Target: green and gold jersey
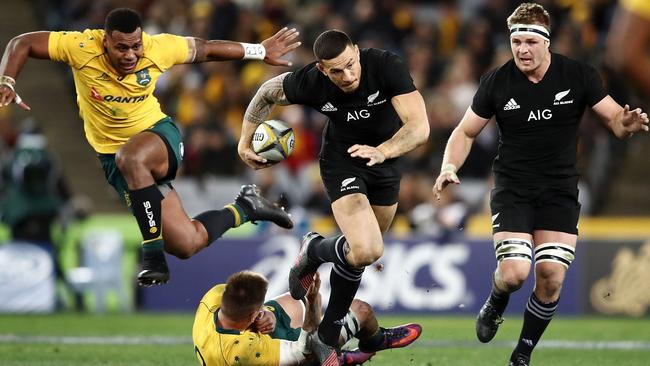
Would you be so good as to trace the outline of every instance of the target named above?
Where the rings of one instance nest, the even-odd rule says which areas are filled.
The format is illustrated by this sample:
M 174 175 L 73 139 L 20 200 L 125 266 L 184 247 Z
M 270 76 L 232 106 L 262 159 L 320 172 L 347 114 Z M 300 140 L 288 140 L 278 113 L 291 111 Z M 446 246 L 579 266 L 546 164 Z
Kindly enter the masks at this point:
M 243 331 L 224 329 L 219 326 L 217 320 L 219 308 L 221 304 L 222 295 L 225 289 L 225 283 L 215 286 L 205 294 L 200 303 L 197 310 L 193 327 L 193 340 L 195 347 L 195 352 L 201 366 L 278 366 L 280 359 L 280 340 L 273 339 L 268 335 L 248 330 Z
M 132 136 L 150 127 L 155 123 L 166 116 L 162 111 L 159 103 L 153 94 L 156 82 L 159 76 L 173 65 L 183 63 L 187 60 L 189 52 L 187 38 L 168 34 L 149 35 L 142 32 L 143 55 L 139 60 L 134 73 L 123 76 L 119 75 L 111 65 L 103 46 L 104 31 L 99 29 L 80 32 L 51 32 L 48 45 L 49 55 L 52 60 L 64 62 L 71 66 L 74 79 L 80 116 L 84 122 L 86 138 L 97 153 L 114 153 Z
M 650 2 L 647 0 L 621 0 L 620 4 L 625 8 L 631 12 L 636 14 L 646 19 L 646 20 L 650 20 Z

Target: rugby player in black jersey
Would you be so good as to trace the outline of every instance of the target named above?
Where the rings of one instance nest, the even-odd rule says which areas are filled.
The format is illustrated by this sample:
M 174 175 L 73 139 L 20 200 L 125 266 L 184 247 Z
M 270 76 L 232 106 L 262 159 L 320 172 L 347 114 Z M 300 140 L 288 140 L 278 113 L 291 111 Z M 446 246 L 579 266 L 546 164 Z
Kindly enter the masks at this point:
M 639 109 L 630 110 L 629 106 L 622 107 L 604 92 L 600 75 L 593 67 L 550 51 L 550 18 L 546 10 L 538 4 L 523 3 L 507 18 L 513 59 L 482 77 L 472 104 L 452 134 L 447 144 L 440 173 L 434 186 L 434 193 L 438 196 L 447 185 L 460 183 L 456 173 L 466 159 L 474 139 L 494 115 L 499 129 L 499 150 L 493 166 L 495 186 L 491 194 L 492 228 L 497 262 L 491 293 L 478 315 L 476 325 L 477 336 L 481 342 L 489 342 L 496 333 L 510 294 L 520 288 L 530 272 L 533 255 L 535 260 L 535 287 L 524 312 L 524 322 L 518 343 L 510 358 L 510 365 L 529 365 L 531 353 L 556 311 L 565 274 L 573 260 L 577 240 L 580 205 L 578 199 L 576 159 L 579 122 L 586 106 L 590 107 L 618 138 L 627 138 L 635 133 L 648 131 L 648 116 Z
M 426 142 L 429 134 L 429 127 L 423 98 L 414 85 L 406 65 L 400 57 L 388 51 L 377 49 L 359 49 L 343 31 L 329 30 L 319 35 L 313 46 L 316 61 L 296 71 L 277 76 L 264 83 L 248 106 L 244 119 L 238 150 L 243 161 L 254 169 L 264 168 L 272 164 L 251 151 L 251 139 L 256 128 L 266 117 L 274 104 L 282 105 L 299 104 L 309 106 L 330 118 L 324 131 L 320 160 L 321 175 L 331 203 L 333 213 L 342 235 L 325 238 L 316 233 L 309 233 L 304 238 L 299 256 L 289 275 L 289 286 L 292 297 L 302 299 L 312 282 L 313 275 L 321 263 L 332 262 L 334 266 L 330 276 L 331 293 L 328 305 L 315 340 L 323 346 L 318 358 L 324 364 L 335 359 L 337 340 L 343 319 L 358 289 L 364 268 L 378 260 L 384 251 L 382 233 L 387 230 L 396 212 L 401 174 L 397 165 L 397 158 Z M 414 329 L 406 329 L 404 337 L 413 337 L 416 333 Z M 378 333 L 375 337 L 378 343 L 383 336 Z

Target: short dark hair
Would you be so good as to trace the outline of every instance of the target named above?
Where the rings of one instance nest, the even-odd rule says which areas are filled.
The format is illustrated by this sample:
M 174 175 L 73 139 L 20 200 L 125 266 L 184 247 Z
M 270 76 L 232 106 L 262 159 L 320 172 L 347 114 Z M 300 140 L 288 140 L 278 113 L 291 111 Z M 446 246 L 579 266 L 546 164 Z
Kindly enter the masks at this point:
M 126 8 L 118 8 L 109 12 L 105 20 L 105 24 L 104 28 L 106 33 L 109 35 L 114 31 L 118 31 L 124 33 L 134 33 L 138 28 L 142 28 L 142 21 L 139 14 L 134 10 Z
M 222 296 L 221 307 L 221 312 L 229 318 L 235 321 L 243 320 L 261 307 L 264 301 L 268 287 L 268 282 L 266 278 L 260 274 L 250 271 L 240 271 L 230 276 L 227 281 L 225 290 Z
M 335 29 L 331 29 L 320 34 L 315 41 L 313 47 L 314 54 L 318 61 L 332 59 L 340 55 L 345 50 L 347 46 L 353 46 L 353 43 L 349 36 L 343 31 Z
M 507 24 L 508 28 L 512 27 L 515 24 L 534 24 L 543 26 L 550 32 L 551 22 L 549 13 L 541 5 L 534 3 L 523 3 L 519 5 L 507 19 Z

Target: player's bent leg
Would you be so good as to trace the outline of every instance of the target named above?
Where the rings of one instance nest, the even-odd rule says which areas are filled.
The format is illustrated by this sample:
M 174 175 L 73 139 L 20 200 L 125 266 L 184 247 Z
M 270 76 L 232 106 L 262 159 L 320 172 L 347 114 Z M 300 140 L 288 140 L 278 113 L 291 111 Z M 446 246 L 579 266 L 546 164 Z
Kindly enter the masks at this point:
M 364 267 L 370 265 L 380 258 L 383 254 L 383 239 L 380 227 L 374 212 L 366 196 L 360 193 L 356 193 L 342 197 L 332 203 L 332 209 L 335 219 L 349 246 L 349 252 L 345 255 L 349 265 L 355 267 Z
M 523 233 L 504 233 L 496 234 L 494 244 L 496 257 L 498 262 L 497 269 L 494 274 L 491 292 L 478 314 L 476 322 L 476 333 L 479 341 L 486 343 L 492 340 L 496 334 L 500 325 L 503 321 L 503 314 L 509 301 L 509 294 L 519 289 L 527 277 L 531 267 L 532 253 L 531 235 Z
M 568 233 L 538 230 L 534 233 L 537 245 L 535 247 L 535 270 L 536 278 L 535 291 L 530 297 L 526 306 L 522 328 L 516 347 L 511 355 L 510 364 L 517 366 L 529 364 L 532 352 L 553 318 L 558 306 L 561 288 L 567 271 L 574 259 L 577 235 Z
M 190 219 L 184 209 L 180 198 L 175 190 L 171 190 L 163 201 L 163 224 L 165 229 L 163 233 L 165 244 L 165 251 L 181 259 L 185 259 L 189 258 L 204 248 L 208 245 L 208 233 L 206 229 L 199 221 Z M 232 220 L 230 226 L 232 228 Z
M 132 212 L 135 217 L 143 237 L 142 251 L 143 255 L 142 270 L 138 276 L 138 283 L 145 286 L 166 283 L 170 277 L 165 260 L 163 249 L 161 202 L 163 197 L 154 179 L 165 177 L 169 166 L 167 148 L 164 141 L 156 134 L 145 132 L 132 137 L 117 152 L 115 156 L 115 164 L 126 182 L 128 191 L 127 203 L 131 208 Z

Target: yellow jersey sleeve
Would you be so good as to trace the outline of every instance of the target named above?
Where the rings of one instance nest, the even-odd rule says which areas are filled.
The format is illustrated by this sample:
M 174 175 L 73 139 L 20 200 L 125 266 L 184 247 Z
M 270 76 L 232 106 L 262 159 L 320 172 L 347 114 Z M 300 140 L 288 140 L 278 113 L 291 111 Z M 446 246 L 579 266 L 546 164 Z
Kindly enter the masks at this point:
M 650 21 L 650 1 L 646 0 L 621 0 L 620 5 L 629 11 L 642 17 L 645 19 Z
M 280 340 L 273 339 L 268 335 L 247 330 L 243 331 L 221 329 L 216 322 L 218 311 L 225 285 L 221 283 L 209 290 L 202 299 L 197 309 L 193 329 L 193 340 L 195 347 L 195 352 L 199 366 L 278 366 L 280 359 Z
M 181 64 L 188 60 L 189 52 L 188 40 L 184 37 L 170 34 L 160 34 L 149 36 L 143 33 L 144 57 L 151 59 L 153 63 L 157 65 L 162 71 L 164 71 L 177 64 Z
M 48 42 L 48 52 L 51 59 L 56 61 L 64 62 L 76 69 L 81 68 L 94 58 L 104 53 L 103 46 L 103 32 L 99 30 L 85 30 L 84 32 L 68 31 L 54 32 L 50 32 Z

